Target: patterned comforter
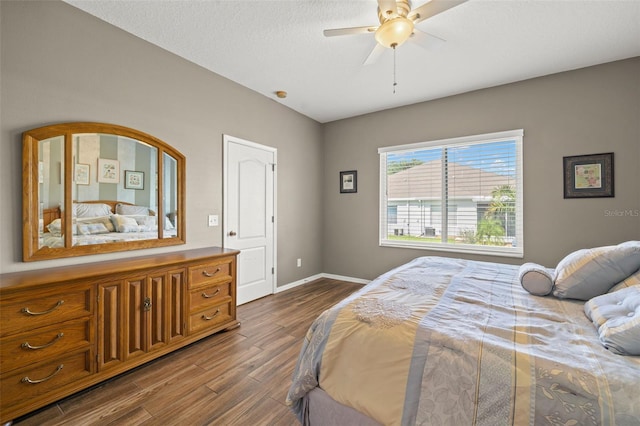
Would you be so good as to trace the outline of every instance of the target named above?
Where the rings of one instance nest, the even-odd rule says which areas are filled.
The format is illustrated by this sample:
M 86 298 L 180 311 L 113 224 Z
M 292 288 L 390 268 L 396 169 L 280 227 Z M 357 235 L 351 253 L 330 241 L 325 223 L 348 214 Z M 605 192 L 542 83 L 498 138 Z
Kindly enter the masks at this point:
M 104 244 L 116 242 L 123 242 L 145 240 L 153 240 L 158 239 L 158 231 L 148 231 L 146 232 L 130 232 L 126 233 L 112 232 L 102 234 L 84 235 L 74 235 L 72 241 L 72 246 L 79 246 L 99 244 Z M 54 248 L 64 247 L 65 242 L 64 237 L 52 235 L 51 233 L 43 233 L 40 242 L 40 246 Z M 176 230 L 164 230 L 163 233 L 164 238 L 169 238 L 174 237 L 178 234 Z
M 599 342 L 595 327 L 585 316 L 582 302 L 529 295 L 518 282 L 518 266 L 435 257 L 420 257 L 381 276 L 318 317 L 307 333 L 286 401 L 302 421 L 305 417 L 303 398 L 312 388 L 319 387 L 335 400 L 360 412 L 385 425 L 640 425 L 640 357 L 617 355 L 606 350 Z

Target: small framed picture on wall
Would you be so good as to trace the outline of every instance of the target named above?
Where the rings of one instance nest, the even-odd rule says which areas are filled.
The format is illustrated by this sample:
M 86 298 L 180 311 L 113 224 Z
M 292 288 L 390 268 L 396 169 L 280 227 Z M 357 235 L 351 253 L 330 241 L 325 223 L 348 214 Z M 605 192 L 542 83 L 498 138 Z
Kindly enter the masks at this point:
M 584 198 L 607 197 L 614 197 L 614 153 L 603 153 L 601 154 L 595 154 L 563 157 L 564 191 L 564 198 Z
M 340 193 L 357 193 L 357 171 L 353 170 L 351 171 L 340 171 Z
M 144 172 L 136 171 L 125 170 L 125 189 L 135 189 L 140 190 L 144 189 Z
M 89 185 L 90 183 L 89 178 L 90 180 L 90 164 L 85 164 L 77 163 L 75 165 L 74 176 L 74 180 L 76 184 L 83 185 Z
M 98 166 L 97 181 L 101 183 L 119 183 L 119 163 L 117 160 L 105 159 L 98 159 Z

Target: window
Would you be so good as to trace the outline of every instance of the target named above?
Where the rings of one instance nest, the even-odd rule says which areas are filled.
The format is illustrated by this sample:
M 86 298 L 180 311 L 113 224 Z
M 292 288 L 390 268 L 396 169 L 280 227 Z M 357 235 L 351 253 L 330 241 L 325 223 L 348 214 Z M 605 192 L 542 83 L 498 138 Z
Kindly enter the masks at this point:
M 523 257 L 522 154 L 523 130 L 510 131 L 382 148 L 378 150 L 380 157 L 380 245 L 386 246 L 437 250 L 518 257 Z

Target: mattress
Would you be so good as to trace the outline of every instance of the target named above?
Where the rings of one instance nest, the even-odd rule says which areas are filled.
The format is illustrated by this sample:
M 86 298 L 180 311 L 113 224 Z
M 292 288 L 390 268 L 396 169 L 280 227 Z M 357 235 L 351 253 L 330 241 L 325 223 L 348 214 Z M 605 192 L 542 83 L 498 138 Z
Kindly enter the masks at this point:
M 310 393 L 318 388 L 337 404 L 354 410 L 365 418 L 384 425 L 527 425 L 547 424 L 556 425 L 640 425 L 640 357 L 614 354 L 601 344 L 594 326 L 584 313 L 584 302 L 535 296 L 522 289 L 518 276 L 519 266 L 439 257 L 421 257 L 384 274 L 319 316 L 311 326 L 303 342 L 287 401 L 303 424 L 323 424 L 322 412 L 332 412 L 326 408 L 310 416 Z

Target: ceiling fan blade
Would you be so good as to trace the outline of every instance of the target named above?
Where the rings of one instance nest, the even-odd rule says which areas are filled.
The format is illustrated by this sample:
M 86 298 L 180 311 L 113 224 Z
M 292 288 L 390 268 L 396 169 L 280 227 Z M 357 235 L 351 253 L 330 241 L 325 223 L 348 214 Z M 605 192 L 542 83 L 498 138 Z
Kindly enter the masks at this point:
M 363 34 L 370 34 L 375 32 L 378 26 L 367 26 L 365 27 L 354 27 L 350 28 L 330 29 L 324 30 L 323 33 L 325 37 L 329 37 L 346 35 Z
M 411 36 L 409 40 L 417 44 L 423 48 L 430 51 L 434 51 L 442 47 L 446 42 L 445 40 L 435 36 L 422 31 L 414 27 L 414 31 Z
M 389 18 L 389 17 L 397 15 L 397 4 L 395 0 L 378 0 L 378 5 L 379 9 L 385 17 Z M 389 12 L 390 10 L 390 13 L 386 13 Z
M 374 47 L 363 63 L 363 65 L 370 65 L 376 62 L 384 52 L 386 48 L 382 45 L 376 42 L 375 46 Z
M 415 9 L 409 14 L 408 18 L 413 20 L 415 24 L 424 20 L 434 16 L 454 7 L 460 5 L 468 0 L 433 0 Z

